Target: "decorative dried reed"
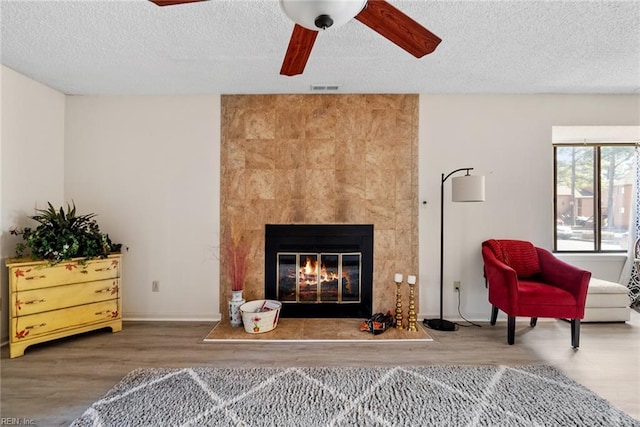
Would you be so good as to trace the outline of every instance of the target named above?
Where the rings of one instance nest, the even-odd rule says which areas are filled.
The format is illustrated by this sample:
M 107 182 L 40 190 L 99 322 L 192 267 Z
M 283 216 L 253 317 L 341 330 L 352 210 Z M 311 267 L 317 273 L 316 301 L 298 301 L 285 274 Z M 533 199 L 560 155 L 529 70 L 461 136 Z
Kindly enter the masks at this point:
M 231 291 L 243 291 L 245 280 L 247 274 L 248 264 L 249 246 L 238 231 L 238 228 L 232 226 L 230 239 L 226 244 L 222 245 L 226 255 L 226 262 L 230 280 L 231 282 Z

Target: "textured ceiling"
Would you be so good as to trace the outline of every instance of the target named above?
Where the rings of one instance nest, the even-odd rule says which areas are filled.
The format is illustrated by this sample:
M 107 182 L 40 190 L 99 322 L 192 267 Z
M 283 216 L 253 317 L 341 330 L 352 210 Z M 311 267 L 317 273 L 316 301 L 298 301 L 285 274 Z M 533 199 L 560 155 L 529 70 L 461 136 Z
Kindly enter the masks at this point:
M 640 1 L 429 1 L 389 0 L 392 4 L 444 39 L 435 52 L 418 60 L 355 20 L 319 35 L 304 74 L 292 78 L 278 75 L 293 26 L 275 0 L 219 0 L 160 8 L 145 0 L 63 0 L 0 0 L 1 64 L 68 94 L 176 94 L 309 93 L 311 85 L 339 85 L 341 93 L 640 93 Z

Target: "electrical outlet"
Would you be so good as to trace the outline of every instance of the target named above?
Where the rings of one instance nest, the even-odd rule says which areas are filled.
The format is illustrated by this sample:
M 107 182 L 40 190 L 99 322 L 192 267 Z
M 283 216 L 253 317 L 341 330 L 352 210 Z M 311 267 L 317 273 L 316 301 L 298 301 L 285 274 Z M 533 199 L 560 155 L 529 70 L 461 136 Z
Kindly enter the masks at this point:
M 152 292 L 159 292 L 159 280 L 158 282 L 157 280 L 152 282 Z
M 461 284 L 461 282 L 459 281 L 454 281 L 453 284 L 454 292 L 460 292 Z

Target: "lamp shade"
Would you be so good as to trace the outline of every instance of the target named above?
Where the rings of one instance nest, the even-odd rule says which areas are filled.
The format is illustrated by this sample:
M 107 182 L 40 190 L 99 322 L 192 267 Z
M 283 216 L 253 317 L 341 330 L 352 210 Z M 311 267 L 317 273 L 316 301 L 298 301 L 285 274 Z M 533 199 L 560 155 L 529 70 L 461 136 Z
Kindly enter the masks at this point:
M 452 178 L 452 202 L 481 202 L 485 201 L 485 187 L 484 183 L 485 181 L 484 176 L 478 176 L 467 175 L 463 176 Z
M 367 0 L 280 0 L 281 7 L 285 14 L 294 22 L 308 29 L 316 31 L 322 29 L 316 23 L 316 19 L 320 16 L 325 15 L 331 18 L 332 22 L 331 27 L 337 27 L 345 24 L 359 14 L 366 4 Z

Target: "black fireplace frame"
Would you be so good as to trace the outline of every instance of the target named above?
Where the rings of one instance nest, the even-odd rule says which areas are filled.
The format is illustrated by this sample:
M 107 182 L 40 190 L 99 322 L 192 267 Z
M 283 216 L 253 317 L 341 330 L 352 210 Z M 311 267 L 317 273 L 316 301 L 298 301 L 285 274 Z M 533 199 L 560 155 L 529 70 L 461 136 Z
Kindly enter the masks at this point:
M 372 316 L 373 283 L 373 244 L 374 228 L 373 224 L 265 224 L 265 298 L 277 300 L 277 253 L 282 252 L 300 252 L 311 253 L 334 252 L 360 252 L 362 256 L 361 261 L 361 291 L 359 303 L 303 303 L 299 304 L 283 303 L 280 316 L 294 318 L 368 318 Z

